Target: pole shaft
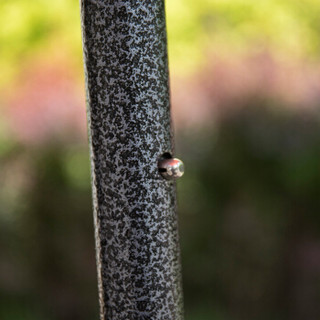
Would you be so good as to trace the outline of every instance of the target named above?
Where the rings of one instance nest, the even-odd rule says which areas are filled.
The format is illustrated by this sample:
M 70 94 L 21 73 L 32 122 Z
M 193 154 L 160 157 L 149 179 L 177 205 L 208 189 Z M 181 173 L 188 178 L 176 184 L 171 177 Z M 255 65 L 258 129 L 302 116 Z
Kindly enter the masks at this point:
M 87 96 L 89 135 L 91 155 L 92 181 L 99 292 L 101 319 L 108 320 L 126 320 L 141 319 L 182 320 L 182 302 L 181 279 L 176 209 L 175 182 L 163 179 L 159 174 L 157 164 L 159 157 L 166 152 L 173 154 L 170 112 L 165 17 L 163 0 L 81 0 L 81 8 Z

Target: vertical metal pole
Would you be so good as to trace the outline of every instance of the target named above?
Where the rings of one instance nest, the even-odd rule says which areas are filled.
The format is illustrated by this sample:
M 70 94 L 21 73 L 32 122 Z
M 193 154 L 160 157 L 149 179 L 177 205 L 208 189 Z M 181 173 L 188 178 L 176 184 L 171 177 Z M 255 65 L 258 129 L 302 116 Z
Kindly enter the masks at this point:
M 87 91 L 89 132 L 91 155 L 93 198 L 101 319 L 109 320 L 113 319 L 130 320 L 136 319 L 160 320 L 183 319 L 182 304 L 181 279 L 174 181 L 166 180 L 158 173 L 158 158 L 165 153 L 173 154 L 169 99 L 165 17 L 163 0 L 81 0 L 82 27 Z

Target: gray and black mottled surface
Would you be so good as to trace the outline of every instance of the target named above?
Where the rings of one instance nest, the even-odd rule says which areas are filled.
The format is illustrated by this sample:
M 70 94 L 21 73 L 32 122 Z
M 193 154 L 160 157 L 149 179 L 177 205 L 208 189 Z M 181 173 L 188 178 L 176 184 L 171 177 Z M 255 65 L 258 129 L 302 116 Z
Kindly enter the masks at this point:
M 175 192 L 175 183 L 163 179 L 158 172 L 157 163 L 159 157 L 166 152 L 172 153 L 172 138 L 170 120 L 166 34 L 163 0 L 130 1 L 126 0 L 81 0 L 81 6 L 88 107 L 88 116 L 92 171 L 94 211 L 101 320 L 161 320 L 182 319 L 182 297 Z

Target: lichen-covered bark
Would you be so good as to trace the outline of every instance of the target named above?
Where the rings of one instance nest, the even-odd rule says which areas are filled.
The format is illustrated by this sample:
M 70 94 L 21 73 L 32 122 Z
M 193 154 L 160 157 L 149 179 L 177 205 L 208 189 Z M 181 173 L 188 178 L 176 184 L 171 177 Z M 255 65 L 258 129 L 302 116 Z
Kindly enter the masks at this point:
M 166 152 L 173 153 L 171 133 L 165 22 L 163 0 L 130 1 L 126 0 L 81 0 L 83 39 L 88 106 L 88 117 L 91 154 L 92 176 L 99 290 L 101 310 L 101 319 L 110 320 L 161 320 L 182 320 L 182 297 L 175 192 L 174 182 L 163 179 L 158 172 L 157 163 L 160 156 Z

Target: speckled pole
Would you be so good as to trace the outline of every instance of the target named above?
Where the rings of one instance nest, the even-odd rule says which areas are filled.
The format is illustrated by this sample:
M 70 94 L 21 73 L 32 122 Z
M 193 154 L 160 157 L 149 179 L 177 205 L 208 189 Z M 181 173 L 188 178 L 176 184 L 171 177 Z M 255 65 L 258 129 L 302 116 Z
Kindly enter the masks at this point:
M 165 16 L 163 0 L 81 0 L 82 23 L 88 107 L 88 116 L 91 158 L 95 231 L 101 320 L 183 320 L 181 281 L 175 191 L 175 182 L 166 180 L 159 174 L 157 164 L 159 157 L 165 153 L 173 154 L 170 114 Z

